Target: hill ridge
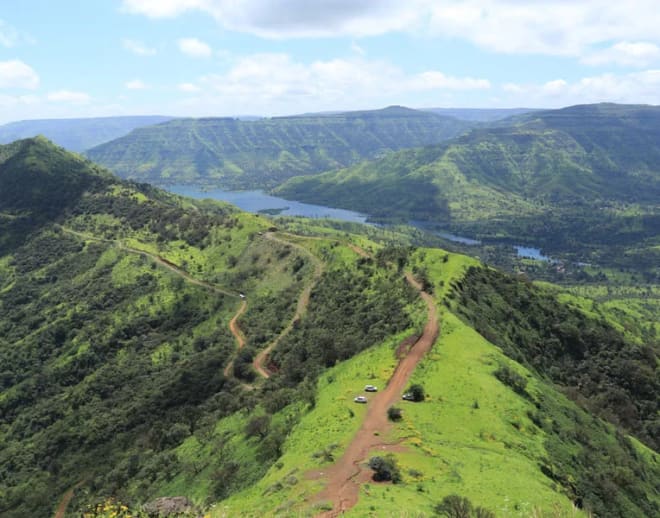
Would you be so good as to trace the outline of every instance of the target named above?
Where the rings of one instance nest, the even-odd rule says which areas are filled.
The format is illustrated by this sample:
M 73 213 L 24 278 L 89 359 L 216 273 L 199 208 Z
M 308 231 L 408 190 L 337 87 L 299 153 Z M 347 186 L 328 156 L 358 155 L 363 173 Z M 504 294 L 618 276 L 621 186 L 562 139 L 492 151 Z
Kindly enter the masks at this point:
M 180 119 L 149 127 L 134 130 L 131 134 L 87 151 L 87 156 L 111 169 L 120 176 L 160 183 L 194 183 L 245 188 L 270 188 L 292 176 L 316 173 L 348 165 L 398 149 L 436 143 L 465 131 L 471 123 L 415 110 L 395 107 L 382 110 L 269 118 L 247 121 L 224 118 Z

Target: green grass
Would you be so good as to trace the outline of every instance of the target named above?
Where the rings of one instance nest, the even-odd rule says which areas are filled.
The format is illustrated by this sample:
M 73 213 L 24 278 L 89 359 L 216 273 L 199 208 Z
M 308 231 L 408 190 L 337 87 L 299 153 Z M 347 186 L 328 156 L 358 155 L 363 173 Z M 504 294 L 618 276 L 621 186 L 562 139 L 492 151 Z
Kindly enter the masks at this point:
M 572 507 L 571 502 L 552 487 L 553 483 L 540 472 L 537 462 L 546 455 L 543 446 L 543 435 L 526 416 L 526 411 L 534 411 L 534 405 L 499 382 L 492 374 L 500 363 L 506 363 L 527 378 L 534 390 L 548 391 L 553 389 L 534 382 L 532 376 L 518 365 L 505 358 L 500 351 L 450 313 L 445 312 L 442 317 L 442 333 L 432 352 L 415 371 L 411 383 L 422 383 L 429 397 L 422 403 L 402 402 L 404 420 L 396 426 L 396 435 L 404 440 L 407 451 L 396 455 L 404 477 L 403 483 L 395 485 L 370 484 L 362 489 L 359 502 L 348 516 L 386 516 L 394 508 L 417 510 L 418 515 L 431 516 L 433 506 L 449 493 L 467 496 L 473 503 L 495 511 L 498 516 L 529 516 L 533 508 L 552 509 L 556 504 L 568 512 Z M 422 475 L 411 476 L 411 469 Z
M 347 516 L 402 516 L 398 509 L 414 510 L 414 516 L 431 516 L 433 505 L 446 495 L 456 493 L 469 497 L 474 503 L 495 510 L 498 516 L 527 516 L 536 509 L 572 511 L 572 504 L 538 468 L 539 461 L 546 456 L 542 434 L 525 415 L 535 409 L 533 404 L 500 383 L 491 373 L 503 362 L 531 379 L 531 375 L 451 314 L 445 313 L 442 319 L 442 334 L 432 353 L 418 367 L 411 381 L 425 385 L 429 400 L 419 404 L 403 403 L 404 420 L 395 426 L 395 436 L 403 440 L 407 451 L 396 455 L 404 476 L 403 485 L 366 484 L 362 486 L 359 503 Z M 315 408 L 301 420 L 287 440 L 282 457 L 255 486 L 217 504 L 214 516 L 300 515 L 309 517 L 322 509 L 314 497 L 322 488 L 322 482 L 298 476 L 310 471 L 322 471 L 330 462 L 320 460 L 326 450 L 337 460 L 360 426 L 366 409 L 351 402 L 366 382 L 384 386 L 395 365 L 393 350 L 403 335 L 366 351 L 326 372 L 318 381 L 318 396 Z M 437 296 L 442 296 L 445 287 L 477 261 L 440 250 L 421 249 L 414 254 L 411 264 L 425 267 L 438 285 Z M 283 482 L 294 471 L 298 481 L 294 486 Z M 553 390 L 531 380 L 532 390 Z M 309 241 L 317 247 L 324 248 L 323 241 Z M 323 430 L 323 441 L 319 442 L 319 430 Z
M 480 264 L 478 260 L 462 255 L 449 253 L 443 250 L 436 248 L 419 248 L 411 258 L 411 264 L 412 268 L 423 268 L 427 271 L 429 279 L 433 280 L 434 288 L 434 293 L 436 300 L 440 300 L 451 290 L 450 286 L 452 282 L 461 278 L 467 269 L 471 266 L 476 266 Z
M 325 450 L 330 451 L 335 459 L 339 458 L 360 426 L 367 406 L 354 404 L 353 398 L 361 393 L 366 382 L 384 387 L 396 364 L 394 352 L 400 341 L 412 332 L 407 331 L 359 354 L 353 358 L 327 371 L 318 381 L 318 394 L 315 407 L 303 417 L 286 441 L 283 455 L 259 482 L 252 487 L 217 504 L 213 516 L 253 516 L 261 514 L 269 516 L 277 514 L 277 509 L 284 505 L 291 512 L 308 513 L 311 499 L 322 487 L 320 482 L 305 479 L 305 473 L 311 470 L 321 470 L 330 464 L 319 455 Z M 284 485 L 279 491 L 269 491 L 269 488 L 276 487 L 294 471 L 299 482 L 293 486 Z
M 584 313 L 593 318 L 603 318 L 629 339 L 639 344 L 652 343 L 655 337 L 660 336 L 660 321 L 657 317 L 660 312 L 660 286 L 656 284 L 651 284 L 644 286 L 613 283 L 611 284 L 596 284 L 559 287 L 551 285 L 546 286 L 551 292 L 555 293 L 559 301 L 580 309 Z

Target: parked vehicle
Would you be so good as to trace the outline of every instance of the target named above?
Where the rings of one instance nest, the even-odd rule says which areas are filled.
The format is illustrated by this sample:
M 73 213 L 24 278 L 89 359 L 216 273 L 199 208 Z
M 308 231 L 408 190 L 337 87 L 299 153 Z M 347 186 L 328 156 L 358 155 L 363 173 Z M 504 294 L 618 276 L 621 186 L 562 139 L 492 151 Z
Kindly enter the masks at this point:
M 368 399 L 364 396 L 357 396 L 354 398 L 354 402 L 359 403 L 367 403 Z
M 378 388 L 376 386 L 372 385 L 366 385 L 364 389 L 367 392 L 377 392 Z
M 402 395 L 402 399 L 409 401 L 413 401 L 415 400 L 413 394 L 411 393 L 405 393 Z

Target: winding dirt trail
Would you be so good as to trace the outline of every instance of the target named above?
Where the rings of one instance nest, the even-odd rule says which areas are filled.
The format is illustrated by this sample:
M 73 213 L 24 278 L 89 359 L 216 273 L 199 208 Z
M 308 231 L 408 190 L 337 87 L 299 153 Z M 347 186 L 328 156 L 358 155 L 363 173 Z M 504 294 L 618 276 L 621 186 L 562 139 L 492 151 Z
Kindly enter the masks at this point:
M 369 479 L 369 470 L 365 471 L 362 465 L 371 451 L 376 449 L 385 450 L 395 448 L 397 444 L 384 442 L 383 438 L 392 427 L 387 417 L 387 411 L 390 406 L 400 401 L 402 393 L 416 366 L 431 348 L 439 333 L 439 324 L 435 302 L 429 294 L 421 291 L 421 286 L 410 273 L 406 273 L 407 282 L 417 289 L 427 306 L 427 321 L 423 333 L 398 364 L 385 389 L 378 393 L 369 401 L 367 413 L 360 428 L 340 459 L 326 471 L 327 485 L 318 497 L 319 501 L 332 503 L 333 509 L 318 516 L 335 517 L 341 515 L 357 503 L 361 483 Z
M 270 354 L 283 338 L 290 333 L 296 323 L 303 315 L 309 303 L 312 290 L 322 275 L 324 266 L 322 261 L 303 246 L 277 237 L 271 232 L 264 234 L 264 238 L 290 246 L 299 250 L 309 257 L 310 257 L 314 264 L 314 271 L 312 277 L 309 282 L 302 291 L 298 300 L 295 313 L 289 323 L 275 339 L 265 348 L 260 351 L 253 360 L 253 367 L 259 375 L 265 378 L 269 378 L 271 374 L 266 367 L 266 361 Z
M 164 258 L 156 254 L 143 250 L 130 247 L 125 245 L 120 240 L 112 240 L 96 237 L 61 226 L 59 228 L 65 232 L 83 239 L 112 244 L 116 246 L 121 250 L 142 256 L 152 260 L 160 266 L 168 270 L 182 278 L 189 283 L 207 289 L 216 293 L 236 298 L 242 298 L 240 294 L 228 290 L 202 280 L 197 279 L 175 264 Z M 238 318 L 247 310 L 247 302 L 244 298 L 237 311 L 230 321 L 229 328 L 237 343 L 237 349 L 239 350 L 245 345 L 245 338 L 237 323 Z M 225 376 L 229 376 L 234 361 L 230 361 L 224 371 Z
M 54 515 L 54 518 L 64 518 L 65 516 L 66 510 L 75 493 L 75 490 L 82 486 L 84 483 L 84 481 L 80 481 L 75 485 L 68 490 L 63 496 L 58 506 Z
M 230 321 L 229 328 L 237 343 L 237 352 L 245 345 L 246 341 L 245 337 L 238 325 L 238 320 L 242 314 L 244 314 L 247 309 L 247 301 L 244 300 L 236 313 Z M 227 377 L 231 376 L 234 363 L 233 358 L 226 366 L 223 372 L 224 376 Z

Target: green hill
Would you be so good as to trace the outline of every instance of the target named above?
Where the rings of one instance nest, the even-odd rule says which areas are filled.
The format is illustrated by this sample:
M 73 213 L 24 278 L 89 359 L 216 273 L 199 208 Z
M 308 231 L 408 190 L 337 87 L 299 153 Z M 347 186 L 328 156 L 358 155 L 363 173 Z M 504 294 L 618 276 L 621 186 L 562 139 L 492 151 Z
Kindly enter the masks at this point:
M 346 166 L 396 150 L 436 143 L 463 133 L 471 124 L 464 121 L 400 107 L 390 107 L 383 110 L 262 119 L 249 121 L 226 118 L 180 119 L 151 127 L 138 129 L 126 136 L 87 151 L 87 156 L 123 177 L 156 183 L 193 183 L 245 188 L 256 187 L 261 188 L 272 187 L 293 176 L 317 173 Z
M 118 138 L 127 134 L 136 128 L 164 122 L 171 119 L 171 117 L 157 116 L 118 116 L 112 117 L 69 119 L 48 119 L 11 122 L 0 126 L 0 144 L 6 144 L 21 139 L 29 138 L 41 135 L 71 151 L 80 152 Z
M 501 109 L 493 108 L 426 108 L 422 110 L 441 115 L 452 117 L 462 120 L 488 123 L 497 121 L 539 110 L 538 109 L 520 108 Z
M 0 514 L 9 518 L 51 515 L 64 494 L 68 516 L 118 516 L 125 503 L 139 516 L 141 505 L 160 497 L 187 497 L 199 512 L 220 516 L 310 515 L 345 504 L 325 486 L 349 452 L 357 431 L 371 423 L 363 434 L 376 446 L 349 465 L 348 487 L 356 490 L 349 516 L 382 516 L 400 508 L 428 517 L 443 506 L 480 506 L 499 516 L 580 516 L 591 510 L 598 516 L 653 516 L 660 510 L 657 446 L 658 343 L 612 307 L 602 314 L 563 300 L 556 290 L 484 268 L 478 261 L 438 249 L 415 248 L 389 230 L 368 229 L 375 240 L 304 221 L 296 224 L 309 235 L 291 234 L 268 218 L 246 214 L 224 204 L 186 200 L 145 185 L 123 181 L 38 137 L 0 148 L 0 433 Z M 425 402 L 401 402 L 402 418 L 389 426 L 384 415 L 372 415 L 377 397 L 401 397 L 387 388 L 403 381 L 424 385 Z M 373 482 L 367 460 L 390 451 L 402 477 L 395 485 Z M 439 316 L 440 334 L 431 351 L 416 365 L 417 337 L 433 336 L 432 314 Z M 365 406 L 352 402 L 368 382 L 380 387 Z
M 338 171 L 310 177 L 293 178 L 276 190 L 277 194 L 294 199 L 363 211 L 379 219 L 423 220 L 451 230 L 484 239 L 500 239 L 534 244 L 552 252 L 567 251 L 588 253 L 602 246 L 643 247 L 649 254 L 658 243 L 660 223 L 660 107 L 609 105 L 605 104 L 574 107 L 523 115 L 512 124 L 496 128 L 476 129 L 465 135 L 436 146 L 404 151 Z M 623 249 L 610 249 L 609 255 L 623 255 Z M 601 254 L 596 260 L 608 259 Z

